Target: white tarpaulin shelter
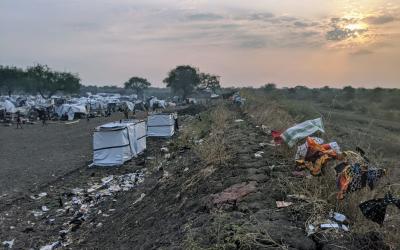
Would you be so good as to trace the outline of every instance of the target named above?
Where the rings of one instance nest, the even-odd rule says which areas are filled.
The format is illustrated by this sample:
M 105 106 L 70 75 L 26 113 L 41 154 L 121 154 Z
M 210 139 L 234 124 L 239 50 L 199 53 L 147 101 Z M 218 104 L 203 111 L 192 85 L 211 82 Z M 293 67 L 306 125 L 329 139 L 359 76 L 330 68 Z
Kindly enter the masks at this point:
M 118 166 L 131 159 L 141 153 L 146 149 L 146 122 L 137 120 L 127 120 L 127 121 L 107 123 L 96 128 L 93 137 L 93 164 L 97 166 Z
M 64 104 L 56 108 L 56 112 L 58 115 L 60 117 L 67 113 L 68 117 L 68 120 L 73 120 L 76 112 L 77 113 L 87 114 L 87 111 L 85 106 L 84 105 L 72 104 Z
M 174 135 L 175 129 L 175 115 L 171 113 L 172 114 L 159 113 L 161 114 L 153 114 L 149 116 L 148 115 L 147 134 L 150 137 L 170 137 Z
M 11 113 L 16 113 L 16 111 L 17 111 L 15 106 L 11 101 L 7 100 L 5 100 L 3 105 L 6 111 L 6 112 Z

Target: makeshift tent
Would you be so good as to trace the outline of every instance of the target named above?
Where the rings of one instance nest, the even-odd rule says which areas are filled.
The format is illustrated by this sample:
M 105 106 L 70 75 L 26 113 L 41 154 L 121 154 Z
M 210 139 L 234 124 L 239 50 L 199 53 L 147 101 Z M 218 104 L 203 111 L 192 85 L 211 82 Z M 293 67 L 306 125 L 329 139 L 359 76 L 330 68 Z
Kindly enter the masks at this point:
M 146 122 L 137 120 L 127 120 L 127 121 L 107 123 L 96 128 L 93 137 L 93 163 L 97 166 L 118 166 L 131 159 L 141 153 L 146 149 Z
M 87 114 L 87 111 L 85 106 L 84 105 L 70 104 L 64 104 L 56 108 L 56 113 L 57 113 L 59 117 L 61 117 L 65 114 L 69 115 L 68 116 L 68 120 L 73 120 L 75 116 L 76 113 Z
M 7 100 L 5 100 L 3 105 L 5 108 L 6 112 L 11 113 L 16 113 L 16 111 L 17 111 L 15 106 L 11 101 Z
M 175 129 L 175 114 L 169 113 L 161 113 L 157 114 L 153 114 L 149 116 L 148 115 L 147 128 L 147 135 L 150 137 L 170 137 L 174 135 Z

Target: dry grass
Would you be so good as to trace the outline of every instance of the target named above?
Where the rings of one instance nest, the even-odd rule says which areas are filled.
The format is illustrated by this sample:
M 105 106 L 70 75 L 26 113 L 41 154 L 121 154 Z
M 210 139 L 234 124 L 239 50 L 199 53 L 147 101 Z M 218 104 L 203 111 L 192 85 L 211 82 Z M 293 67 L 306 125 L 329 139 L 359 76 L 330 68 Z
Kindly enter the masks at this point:
M 207 165 L 222 166 L 226 164 L 232 157 L 232 156 L 227 149 L 227 145 L 226 141 L 224 137 L 224 129 L 228 126 L 228 122 L 232 117 L 232 113 L 228 110 L 224 104 L 220 104 L 210 113 L 211 122 L 210 127 L 211 127 L 209 135 L 205 138 L 204 142 L 196 147 L 196 151 L 200 157 Z
M 280 179 L 278 185 L 289 194 L 294 194 L 303 195 L 309 199 L 305 202 L 296 203 L 291 209 L 301 213 L 307 218 L 306 224 L 325 219 L 331 210 L 343 213 L 351 220 L 351 232 L 363 234 L 371 231 L 382 232 L 386 242 L 393 250 L 400 246 L 400 214 L 398 209 L 394 206 L 389 206 L 386 220 L 383 227 L 379 227 L 377 224 L 366 219 L 362 214 L 359 208 L 359 204 L 364 201 L 375 198 L 382 198 L 387 191 L 391 191 L 396 197 L 400 197 L 400 184 L 398 179 L 400 170 L 396 168 L 390 168 L 387 177 L 381 179 L 377 186 L 372 191 L 368 188 L 346 195 L 345 200 L 339 201 L 336 198 L 337 189 L 336 184 L 336 175 L 334 169 L 336 162 L 333 161 L 324 168 L 322 176 L 302 179 L 294 178 L 288 176 Z M 300 118 L 291 116 L 283 105 L 271 100 L 265 99 L 262 94 L 258 94 L 253 92 L 244 92 L 247 102 L 244 109 L 252 118 L 255 123 L 259 125 L 265 125 L 270 129 L 283 130 L 293 125 Z M 348 148 L 353 148 L 356 146 L 362 146 L 364 150 L 368 153 L 374 165 L 380 167 L 386 167 L 395 165 L 394 162 L 391 164 L 384 160 L 382 154 L 377 154 L 371 145 L 370 140 L 378 139 L 369 136 L 374 128 L 373 120 L 367 126 L 363 126 L 363 129 L 350 127 L 348 131 L 351 131 L 351 138 L 349 138 L 349 145 L 341 145 Z M 335 131 L 328 126 L 335 122 L 329 113 L 324 118 L 327 130 L 323 137 L 327 139 L 336 137 Z M 288 159 L 294 159 L 295 150 L 283 146 L 278 150 L 281 155 Z

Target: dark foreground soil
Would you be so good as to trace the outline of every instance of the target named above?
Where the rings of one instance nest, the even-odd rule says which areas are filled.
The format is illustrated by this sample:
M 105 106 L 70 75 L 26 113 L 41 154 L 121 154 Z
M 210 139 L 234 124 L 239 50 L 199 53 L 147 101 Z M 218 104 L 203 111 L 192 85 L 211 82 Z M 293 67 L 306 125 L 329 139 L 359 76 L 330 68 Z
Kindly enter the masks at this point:
M 97 126 L 113 120 L 120 119 L 120 116 L 116 114 L 114 117 L 107 118 L 101 117 L 92 119 L 88 122 L 85 120 L 81 120 L 77 123 L 66 125 L 65 122 L 49 122 L 48 126 L 43 126 L 39 123 L 32 125 L 24 125 L 22 129 L 16 129 L 15 124 L 11 127 L 0 126 L 0 197 L 7 196 L 23 195 L 61 177 L 67 173 L 83 167 L 91 160 L 92 156 L 91 152 L 92 146 L 92 130 Z

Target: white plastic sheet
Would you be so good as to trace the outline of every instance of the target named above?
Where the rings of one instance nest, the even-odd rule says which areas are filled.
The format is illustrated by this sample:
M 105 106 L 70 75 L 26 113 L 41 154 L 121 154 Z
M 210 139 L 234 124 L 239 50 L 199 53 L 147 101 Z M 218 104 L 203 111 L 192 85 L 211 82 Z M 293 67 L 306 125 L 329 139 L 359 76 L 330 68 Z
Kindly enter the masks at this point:
M 93 137 L 93 163 L 97 166 L 118 166 L 131 159 L 141 153 L 146 149 L 146 123 L 143 121 L 127 121 L 122 123 L 116 122 L 110 123 L 97 127 Z
M 175 122 L 174 115 L 172 114 L 153 114 L 148 117 L 147 130 L 147 136 L 152 137 L 169 137 L 173 136 L 175 132 L 174 127 L 175 129 Z

